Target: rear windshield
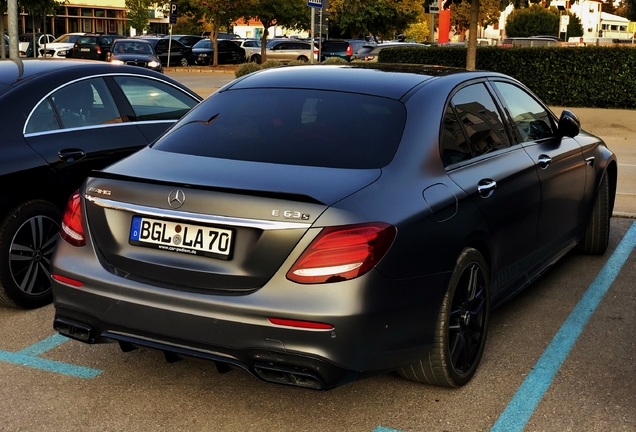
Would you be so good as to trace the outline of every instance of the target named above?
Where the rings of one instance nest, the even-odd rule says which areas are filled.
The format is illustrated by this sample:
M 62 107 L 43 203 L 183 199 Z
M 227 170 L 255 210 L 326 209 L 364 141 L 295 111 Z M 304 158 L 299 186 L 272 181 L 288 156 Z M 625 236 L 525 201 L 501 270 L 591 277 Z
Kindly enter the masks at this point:
M 380 168 L 387 165 L 393 157 L 401 139 L 406 117 L 405 108 L 399 101 L 378 97 L 340 92 L 292 89 L 243 89 L 221 92 L 203 102 L 184 117 L 176 126 L 152 146 L 157 150 L 208 157 L 280 164 L 358 169 Z
M 350 43 L 346 42 L 329 42 L 327 41 L 323 43 L 322 48 L 323 51 L 346 51 Z
M 82 36 L 81 38 L 80 36 L 76 42 L 79 45 L 96 45 L 97 43 L 97 37 L 93 36 Z

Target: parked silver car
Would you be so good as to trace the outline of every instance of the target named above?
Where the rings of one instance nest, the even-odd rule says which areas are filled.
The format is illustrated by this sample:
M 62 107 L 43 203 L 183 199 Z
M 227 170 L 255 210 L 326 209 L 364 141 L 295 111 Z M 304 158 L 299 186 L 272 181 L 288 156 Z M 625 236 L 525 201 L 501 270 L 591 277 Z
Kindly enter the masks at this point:
M 247 61 L 255 62 L 260 64 L 261 56 L 261 41 L 257 39 L 246 39 L 242 40 L 231 40 L 245 50 L 245 56 Z
M 318 50 L 312 43 L 293 39 L 274 39 L 267 43 L 266 52 L 266 59 L 270 60 L 274 59 L 286 63 L 296 60 L 308 62 L 312 55 L 314 56 L 314 60 L 318 62 Z M 258 60 L 260 61 L 260 56 Z

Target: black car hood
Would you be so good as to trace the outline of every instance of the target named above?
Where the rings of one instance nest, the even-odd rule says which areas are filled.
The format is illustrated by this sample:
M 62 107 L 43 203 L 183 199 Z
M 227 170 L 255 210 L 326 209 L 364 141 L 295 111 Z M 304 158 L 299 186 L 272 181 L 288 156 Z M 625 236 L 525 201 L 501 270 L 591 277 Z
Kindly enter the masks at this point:
M 258 193 L 286 194 L 310 197 L 314 200 L 329 206 L 379 179 L 382 169 L 349 169 L 286 165 L 214 158 L 173 153 L 146 147 L 138 152 L 105 169 L 102 175 L 132 178 L 146 181 L 188 186 L 206 187 L 231 191 L 252 191 Z

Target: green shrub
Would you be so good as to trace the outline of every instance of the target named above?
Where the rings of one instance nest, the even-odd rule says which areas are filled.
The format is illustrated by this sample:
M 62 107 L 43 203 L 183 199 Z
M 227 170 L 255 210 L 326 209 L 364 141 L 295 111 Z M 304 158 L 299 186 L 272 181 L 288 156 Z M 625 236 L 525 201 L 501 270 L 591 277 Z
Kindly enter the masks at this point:
M 477 49 L 476 62 L 476 69 L 498 72 L 514 77 L 527 86 L 548 105 L 578 107 L 621 108 L 636 108 L 636 76 L 633 72 L 633 66 L 636 62 L 636 47 L 626 46 L 589 46 L 585 47 L 531 47 L 515 48 L 481 47 Z M 467 49 L 463 47 L 402 47 L 382 49 L 379 54 L 378 63 L 403 63 L 465 67 Z
M 261 69 L 261 66 L 256 63 L 252 62 L 248 62 L 250 63 L 244 63 L 238 66 L 238 67 L 235 72 L 235 78 L 238 78 L 243 76 L 257 71 Z
M 324 64 L 346 64 L 349 63 L 345 60 L 339 57 L 328 57 L 321 63 Z
M 293 60 L 286 64 L 289 65 L 306 65 L 310 63 L 300 60 Z
M 277 67 L 282 65 L 283 63 L 278 60 L 272 59 L 273 60 L 268 60 L 261 64 L 261 68 L 265 69 L 266 68 Z

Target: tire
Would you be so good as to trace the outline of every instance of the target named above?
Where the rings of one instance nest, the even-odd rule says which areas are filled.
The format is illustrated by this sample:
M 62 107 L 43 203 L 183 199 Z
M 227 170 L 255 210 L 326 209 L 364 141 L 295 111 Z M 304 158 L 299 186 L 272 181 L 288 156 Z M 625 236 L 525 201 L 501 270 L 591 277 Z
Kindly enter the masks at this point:
M 261 60 L 261 56 L 258 54 L 256 54 L 252 56 L 250 61 L 255 63 L 260 64 Z
M 189 66 L 189 63 L 187 58 L 183 57 L 180 61 L 180 66 L 184 67 Z
M 302 56 L 302 55 L 298 57 L 297 60 L 300 61 L 304 62 L 308 62 L 309 60 L 306 56 Z
M 448 289 L 443 299 L 435 329 L 434 346 L 422 360 L 398 370 L 399 375 L 409 380 L 440 386 L 453 388 L 462 386 L 469 382 L 477 369 L 485 347 L 490 312 L 489 269 L 483 257 L 476 249 L 466 248 L 461 253 L 452 274 Z
M 587 227 L 583 238 L 576 247 L 577 252 L 585 254 L 598 255 L 604 254 L 607 249 L 609 243 L 610 223 L 610 211 L 609 188 L 608 174 L 606 172 L 600 184 L 597 195 Z
M 59 225 L 61 218 L 61 212 L 57 207 L 45 201 L 33 200 L 21 204 L 10 211 L 0 224 L 0 303 L 10 306 L 30 309 L 40 307 L 52 302 L 51 280 L 50 273 L 51 258 L 59 237 Z

